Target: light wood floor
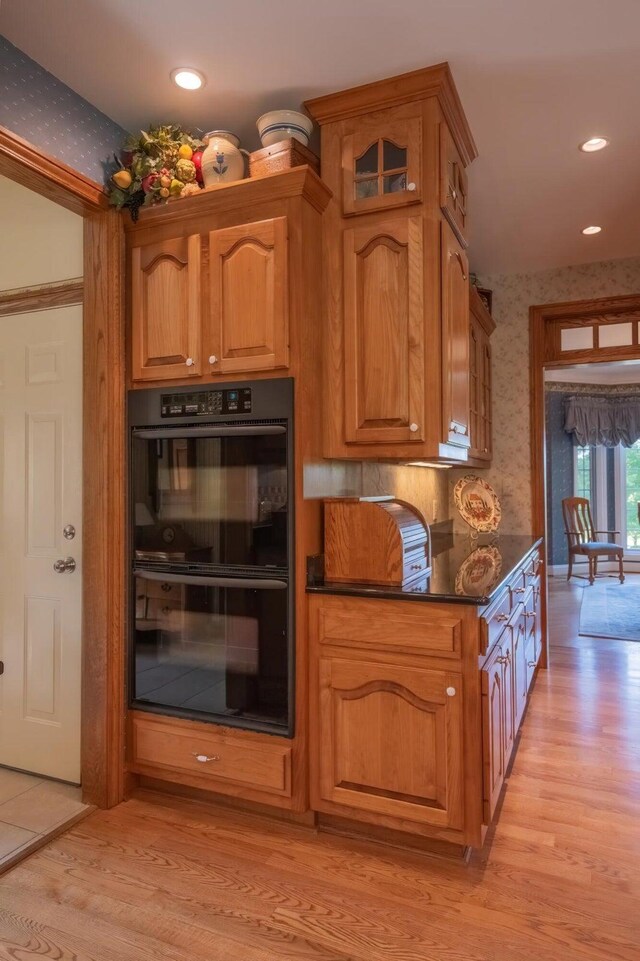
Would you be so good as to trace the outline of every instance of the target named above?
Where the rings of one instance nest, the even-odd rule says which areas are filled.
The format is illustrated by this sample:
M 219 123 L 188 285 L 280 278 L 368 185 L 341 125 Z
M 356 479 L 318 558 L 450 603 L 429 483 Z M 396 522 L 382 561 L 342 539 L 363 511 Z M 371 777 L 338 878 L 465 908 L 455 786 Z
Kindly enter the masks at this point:
M 8 873 L 0 882 L 0 958 L 18 961 L 33 957 L 77 961 L 281 961 L 285 959 L 332 961 L 639 961 L 640 949 L 640 644 L 576 638 L 576 614 L 581 588 L 553 584 L 553 670 L 538 678 L 495 837 L 467 866 L 306 831 L 235 813 L 213 813 L 193 802 L 134 799 L 111 812 L 95 814 Z

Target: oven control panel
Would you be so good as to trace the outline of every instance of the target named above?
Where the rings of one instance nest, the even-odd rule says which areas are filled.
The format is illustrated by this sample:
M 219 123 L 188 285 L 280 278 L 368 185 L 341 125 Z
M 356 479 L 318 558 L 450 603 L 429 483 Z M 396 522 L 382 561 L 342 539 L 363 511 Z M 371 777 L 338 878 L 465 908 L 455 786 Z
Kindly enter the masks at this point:
M 252 413 L 252 392 L 250 388 L 233 389 L 209 390 L 203 391 L 166 394 L 161 395 L 161 418 L 195 416 L 203 416 Z

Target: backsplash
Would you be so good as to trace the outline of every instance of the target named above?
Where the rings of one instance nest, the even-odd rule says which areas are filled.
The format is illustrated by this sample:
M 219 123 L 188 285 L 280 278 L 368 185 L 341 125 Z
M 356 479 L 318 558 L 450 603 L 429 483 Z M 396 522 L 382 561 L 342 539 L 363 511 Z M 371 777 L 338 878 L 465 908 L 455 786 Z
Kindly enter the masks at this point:
M 101 184 L 105 181 L 105 172 L 113 166 L 112 154 L 120 149 L 127 132 L 67 86 L 0 35 L 0 124 L 37 147 Z
M 449 494 L 446 470 L 367 461 L 348 462 L 344 461 L 324 461 L 305 466 L 304 494 L 306 498 L 321 498 L 335 496 L 370 496 L 390 494 L 415 506 L 423 515 L 429 524 L 449 519 Z
M 531 468 L 529 366 L 529 306 L 640 293 L 640 257 L 621 260 L 585 264 L 528 274 L 482 276 L 482 285 L 493 290 L 493 314 L 497 328 L 491 339 L 493 356 L 493 462 L 491 468 L 477 472 L 495 488 L 502 503 L 503 516 L 501 530 L 510 533 L 529 533 L 532 528 L 530 474 Z M 462 474 L 470 471 L 449 471 L 451 487 Z M 460 530 L 465 526 L 454 509 L 451 514 Z

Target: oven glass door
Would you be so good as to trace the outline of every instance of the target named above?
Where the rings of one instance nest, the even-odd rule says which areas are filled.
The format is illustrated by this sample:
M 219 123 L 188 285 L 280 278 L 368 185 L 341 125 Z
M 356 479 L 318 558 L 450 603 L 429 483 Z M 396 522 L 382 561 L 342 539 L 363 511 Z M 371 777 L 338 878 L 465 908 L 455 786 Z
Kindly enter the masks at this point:
M 225 724 L 287 733 L 290 719 L 289 592 L 287 579 L 214 577 L 136 570 L 134 574 L 135 606 L 132 652 L 132 698 L 134 706 L 188 717 L 223 720 Z
M 136 429 L 132 433 L 132 518 L 135 562 L 196 563 L 219 566 L 266 567 L 287 570 L 288 514 L 288 435 L 286 423 Z

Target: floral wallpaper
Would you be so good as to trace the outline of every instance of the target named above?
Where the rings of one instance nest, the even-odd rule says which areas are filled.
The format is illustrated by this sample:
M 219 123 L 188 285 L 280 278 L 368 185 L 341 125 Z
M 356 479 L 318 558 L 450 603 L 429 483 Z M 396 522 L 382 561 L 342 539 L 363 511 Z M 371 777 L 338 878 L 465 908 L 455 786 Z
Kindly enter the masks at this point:
M 103 183 L 113 152 L 119 149 L 127 133 L 123 129 L 0 35 L 0 124 L 52 156 L 62 161 L 99 183 Z
M 503 516 L 501 530 L 506 533 L 528 533 L 531 529 L 530 480 L 529 306 L 534 305 L 640 293 L 640 257 L 623 260 L 600 262 L 525 274 L 481 276 L 482 286 L 493 290 L 493 314 L 497 327 L 492 337 L 493 365 L 493 442 L 494 454 L 491 469 L 480 473 L 496 490 L 502 502 Z M 451 490 L 461 472 L 456 470 L 449 473 Z M 455 525 L 462 530 L 465 526 L 453 508 Z

